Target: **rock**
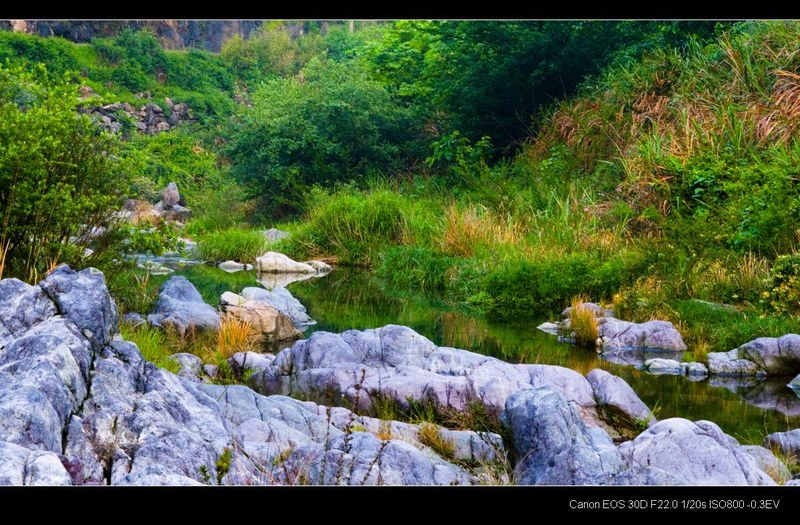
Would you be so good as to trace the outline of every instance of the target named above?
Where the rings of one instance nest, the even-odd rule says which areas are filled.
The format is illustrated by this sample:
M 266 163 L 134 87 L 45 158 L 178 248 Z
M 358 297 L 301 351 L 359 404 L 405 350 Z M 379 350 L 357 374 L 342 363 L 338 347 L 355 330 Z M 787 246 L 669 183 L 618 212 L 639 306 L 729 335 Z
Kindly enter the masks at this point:
M 774 481 L 758 467 L 757 463 L 735 439 L 724 433 L 716 424 L 706 421 L 691 422 L 681 418 L 673 418 L 660 421 L 632 440 L 620 444 L 619 450 L 627 467 L 615 479 L 615 484 L 652 485 L 775 485 Z
M 277 241 L 283 239 L 288 238 L 292 235 L 288 232 L 274 228 L 270 228 L 262 232 L 265 238 L 269 243 L 273 243 Z
M 290 394 L 337 404 L 358 405 L 360 409 L 371 410 L 374 398 L 387 397 L 407 408 L 409 398 L 430 403 L 442 409 L 465 411 L 471 403 L 480 402 L 492 414 L 499 415 L 509 395 L 520 389 L 548 385 L 558 390 L 570 401 L 575 403 L 588 424 L 597 426 L 596 405 L 591 386 L 585 378 L 573 370 L 549 365 L 512 365 L 495 358 L 463 350 L 437 346 L 408 327 L 388 325 L 381 328 L 361 331 L 351 330 L 338 334 L 318 332 L 280 352 L 267 370 L 253 374 L 249 382 L 256 390 L 265 394 Z
M 778 484 L 784 484 L 790 480 L 792 476 L 788 468 L 769 450 L 760 446 L 742 446 L 742 449 L 755 460 L 756 464 L 761 470 L 767 474 Z
M 202 366 L 202 371 L 204 375 L 211 378 L 215 378 L 219 376 L 219 366 L 211 364 L 206 364 Z
M 285 273 L 308 274 L 316 274 L 317 270 L 307 264 L 294 261 L 285 255 L 275 252 L 267 252 L 256 259 L 256 270 L 263 273 Z
M 180 367 L 177 375 L 192 381 L 199 381 L 199 377 L 201 373 L 202 365 L 202 360 L 198 357 L 189 353 L 178 353 L 169 356 L 168 359 L 177 363 Z
M 220 318 L 216 310 L 204 302 L 201 295 L 185 277 L 179 276 L 173 276 L 161 286 L 159 296 L 152 314 L 148 315 L 148 322 L 156 326 L 170 326 L 182 335 L 194 330 L 219 330 Z
M 187 238 L 179 237 L 178 240 L 180 244 L 180 252 L 182 253 L 191 255 L 195 253 L 197 249 L 197 242 Z
M 708 375 L 708 370 L 706 366 L 702 363 L 696 362 L 690 362 L 688 363 L 681 363 L 683 368 L 683 373 L 690 377 L 702 378 Z
M 796 392 L 800 395 L 800 374 L 798 374 L 798 376 L 793 379 L 787 386 Z
M 785 432 L 778 432 L 770 434 L 765 438 L 765 443 L 767 447 L 774 447 L 788 455 L 793 455 L 797 456 L 800 452 L 800 428 Z
M 638 430 L 641 424 L 649 428 L 657 421 L 651 411 L 624 380 L 601 369 L 595 369 L 586 376 L 592 388 L 597 405 L 605 415 L 604 419 L 616 427 L 621 426 Z
M 56 314 L 56 308 L 44 292 L 41 287 L 28 285 L 14 278 L 0 280 L 0 319 L 0 349 L 4 347 L 16 337 L 20 336 L 33 326 Z
M 669 321 L 650 321 L 643 323 L 634 323 L 623 321 L 610 317 L 603 317 L 598 319 L 598 332 L 603 344 L 603 352 L 613 352 L 642 349 L 682 352 L 687 349 L 680 334 Z
M 130 312 L 123 315 L 121 320 L 127 323 L 134 327 L 137 327 L 141 325 L 146 324 L 146 320 L 138 313 L 134 312 Z
M 541 331 L 550 335 L 559 336 L 559 324 L 550 322 L 545 322 L 536 327 Z
M 116 305 L 110 296 L 102 272 L 94 268 L 89 268 L 76 272 L 63 263 L 50 273 L 39 285 L 56 306 L 60 314 L 70 319 L 92 343 L 94 347 L 98 348 L 108 343 L 119 328 L 119 317 Z
M 279 341 L 293 340 L 302 337 L 302 333 L 296 329 L 291 319 L 272 306 L 262 302 L 250 300 L 231 292 L 226 292 L 222 295 L 220 306 L 223 311 L 231 317 L 248 323 L 256 333 L 260 334 L 263 344 Z
M 272 354 L 265 354 L 250 351 L 246 352 L 238 352 L 231 356 L 228 360 L 233 370 L 240 374 L 246 371 L 259 372 L 269 368 L 276 357 Z
M 317 324 L 307 313 L 305 306 L 293 296 L 289 290 L 285 288 L 275 288 L 271 290 L 254 287 L 247 287 L 242 291 L 241 295 L 247 300 L 255 301 L 267 304 L 275 308 L 280 312 L 290 318 L 296 327 L 300 327 Z
M 252 270 L 253 266 L 249 264 L 245 264 L 236 262 L 231 260 L 229 260 L 219 264 L 217 267 L 229 273 L 232 273 L 245 270 Z
M 800 335 L 794 334 L 788 334 L 779 338 L 765 337 L 755 339 L 731 351 L 722 353 L 712 353 L 708 354 L 709 370 L 711 374 L 734 376 L 752 375 L 759 376 L 767 375 L 782 376 L 793 376 L 800 373 Z
M 580 305 L 583 308 L 593 312 L 597 318 L 614 317 L 614 313 L 613 310 L 606 309 L 597 304 L 589 302 L 580 303 Z M 571 313 L 572 307 L 568 307 L 562 311 L 561 315 L 561 319 L 569 319 Z
M 165 220 L 181 223 L 185 223 L 187 221 L 191 218 L 191 210 L 178 204 L 172 206 L 168 209 L 165 209 L 162 213 Z
M 766 372 L 760 368 L 757 364 L 749 360 L 740 358 L 738 348 L 727 352 L 717 352 L 709 353 L 707 357 L 708 363 L 708 369 L 711 374 L 734 377 L 741 376 L 752 376 L 761 377 L 766 376 Z
M 518 483 L 527 485 L 597 485 L 609 483 L 623 466 L 620 454 L 607 434 L 599 428 L 590 433 L 578 411 L 560 392 L 548 385 L 536 388 L 519 390 L 508 398 L 503 415 L 503 422 L 512 432 L 516 456 L 520 459 L 515 468 Z
M 0 485 L 60 486 L 72 485 L 72 479 L 55 453 L 51 452 L 33 451 L 11 443 L 0 441 Z
M 652 374 L 659 375 L 682 375 L 684 371 L 684 368 L 680 362 L 670 359 L 656 358 L 645 361 L 644 366 L 645 370 Z
M 332 267 L 326 263 L 322 261 L 316 260 L 312 260 L 304 263 L 310 266 L 319 274 L 326 274 L 332 272 Z

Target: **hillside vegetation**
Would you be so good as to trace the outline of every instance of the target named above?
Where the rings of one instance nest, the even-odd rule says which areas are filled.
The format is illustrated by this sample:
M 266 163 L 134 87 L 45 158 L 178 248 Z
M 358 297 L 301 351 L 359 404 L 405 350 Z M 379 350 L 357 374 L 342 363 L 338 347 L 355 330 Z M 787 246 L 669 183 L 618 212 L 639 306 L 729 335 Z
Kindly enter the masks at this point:
M 134 279 L 122 253 L 168 249 L 178 235 L 193 237 L 210 258 L 249 258 L 262 247 L 252 229 L 279 225 L 295 234 L 277 248 L 296 258 L 318 257 L 369 268 L 391 289 L 434 297 L 495 318 L 539 320 L 560 310 L 579 294 L 610 304 L 626 319 L 668 318 L 676 322 L 698 352 L 730 349 L 752 337 L 796 331 L 800 295 L 798 241 L 798 124 L 800 120 L 800 24 L 789 22 L 728 24 L 631 22 L 399 22 L 315 28 L 296 38 L 280 23 L 267 23 L 249 39 L 231 38 L 218 53 L 164 50 L 152 34 L 130 31 L 86 44 L 1 32 L 0 132 L 3 132 L 0 243 L 4 273 L 33 281 L 56 262 L 113 269 L 112 286 L 124 309 L 142 309 L 153 291 Z M 93 130 L 85 115 L 75 124 L 75 111 L 118 102 L 158 105 L 168 115 L 173 103 L 187 103 L 195 119 L 160 134 L 144 135 L 126 123 L 117 135 Z M 183 231 L 131 229 L 110 219 L 127 197 L 157 202 L 159 191 L 174 180 L 195 215 Z M 25 230 L 51 208 L 53 184 L 63 184 L 83 195 L 103 194 L 90 208 L 80 198 L 64 202 L 56 233 Z M 87 144 L 83 155 L 65 170 L 60 145 L 71 132 Z M 18 124 L 40 113 L 50 133 L 24 132 Z M 106 235 L 82 241 L 81 231 L 103 224 Z M 76 187 L 78 174 L 91 168 L 95 176 Z

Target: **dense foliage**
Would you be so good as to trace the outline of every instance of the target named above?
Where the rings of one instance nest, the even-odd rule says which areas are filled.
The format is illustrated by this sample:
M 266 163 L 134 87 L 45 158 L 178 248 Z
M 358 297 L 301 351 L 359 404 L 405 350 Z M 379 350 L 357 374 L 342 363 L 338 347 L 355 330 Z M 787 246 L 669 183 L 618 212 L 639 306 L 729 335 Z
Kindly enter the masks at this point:
M 5 275 L 34 279 L 45 272 L 49 264 L 60 261 L 79 262 L 83 257 L 83 252 L 93 237 L 109 237 L 112 226 L 112 213 L 124 196 L 125 169 L 115 160 L 117 144 L 113 137 L 100 132 L 87 118 L 76 113 L 77 87 L 56 76 L 48 75 L 43 68 L 28 72 L 16 67 L 0 67 L 0 267 Z

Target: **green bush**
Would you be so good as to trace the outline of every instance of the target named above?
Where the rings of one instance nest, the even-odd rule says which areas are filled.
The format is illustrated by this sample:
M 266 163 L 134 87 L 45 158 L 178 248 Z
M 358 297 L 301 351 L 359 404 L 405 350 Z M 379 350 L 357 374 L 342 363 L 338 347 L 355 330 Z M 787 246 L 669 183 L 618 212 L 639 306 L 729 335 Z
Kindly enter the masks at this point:
M 219 262 L 231 260 L 249 264 L 254 264 L 256 258 L 264 253 L 266 245 L 266 239 L 260 231 L 254 230 L 244 230 L 237 228 L 213 231 L 203 234 L 197 238 L 198 248 L 203 259 L 214 262 Z
M 785 314 L 797 314 L 800 310 L 800 254 L 794 253 L 778 257 L 773 265 L 768 286 L 769 290 L 764 293 L 763 301 L 768 308 L 778 313 Z
M 233 174 L 250 188 L 252 195 L 261 198 L 261 212 L 274 215 L 296 213 L 304 208 L 304 199 L 312 184 L 331 186 L 339 182 L 364 181 L 371 174 L 390 174 L 404 168 L 413 129 L 408 111 L 395 103 L 382 85 L 369 79 L 365 71 L 354 62 L 345 64 L 314 60 L 303 71 L 303 79 L 277 79 L 266 82 L 253 94 L 253 107 L 243 113 L 230 129 L 231 139 L 227 153 L 233 161 Z
M 34 281 L 56 261 L 79 265 L 85 247 L 106 248 L 101 237 L 112 234 L 115 227 L 113 213 L 128 186 L 125 168 L 117 159 L 117 140 L 104 133 L 100 133 L 87 117 L 76 115 L 77 89 L 62 78 L 48 75 L 43 66 L 30 71 L 0 66 L 0 197 L 2 220 L 0 231 L 0 246 L 5 252 L 5 270 L 7 274 Z M 92 227 L 105 228 L 105 234 L 99 237 L 89 234 Z
M 570 303 L 571 297 L 581 294 L 585 294 L 597 300 L 610 297 L 624 284 L 633 280 L 642 270 L 642 260 L 637 254 L 626 254 L 603 261 L 591 255 L 578 253 L 565 256 L 553 256 L 533 261 L 510 262 L 499 267 L 487 276 L 483 290 L 491 299 L 485 301 L 488 315 L 501 319 L 524 318 L 540 318 L 549 313 L 559 311 Z

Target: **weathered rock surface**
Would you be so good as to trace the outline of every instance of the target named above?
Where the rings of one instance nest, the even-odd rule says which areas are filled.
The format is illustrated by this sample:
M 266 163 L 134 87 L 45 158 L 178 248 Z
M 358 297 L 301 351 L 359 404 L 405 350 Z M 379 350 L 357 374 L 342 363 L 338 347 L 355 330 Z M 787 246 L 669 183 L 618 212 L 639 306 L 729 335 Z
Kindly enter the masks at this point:
M 248 270 L 252 270 L 253 266 L 249 264 L 241 263 L 232 260 L 228 260 L 223 262 L 218 265 L 218 269 L 219 268 L 229 273 Z
M 302 333 L 295 327 L 291 319 L 269 304 L 262 302 L 246 299 L 242 296 L 229 292 L 224 292 L 221 298 L 220 307 L 226 314 L 249 324 L 256 333 L 260 334 L 263 344 L 278 341 L 294 340 L 302 337 Z
M 265 273 L 285 273 L 308 274 L 316 274 L 318 270 L 307 264 L 295 261 L 283 254 L 276 252 L 267 252 L 256 259 L 256 267 L 257 271 Z
M 158 300 L 155 305 L 153 313 L 147 317 L 149 323 L 156 326 L 171 326 L 181 334 L 191 330 L 219 330 L 220 322 L 220 316 L 216 309 L 205 303 L 197 290 L 184 276 L 173 276 L 161 286 Z
M 611 317 L 603 317 L 598 319 L 598 331 L 599 337 L 602 341 L 603 352 L 616 352 L 628 350 L 646 349 L 679 352 L 685 351 L 687 347 L 684 343 L 680 334 L 669 321 L 650 321 L 643 323 L 633 323 L 616 319 Z
M 790 471 L 769 449 L 759 446 L 751 445 L 749 446 L 742 446 L 743 450 L 754 459 L 758 467 L 772 478 L 777 484 L 783 484 L 789 481 L 792 476 Z
M 170 355 L 168 359 L 177 363 L 179 367 L 177 375 L 186 379 L 194 381 L 199 381 L 199 377 L 201 374 L 202 366 L 202 360 L 198 357 L 189 353 L 179 353 Z
M 706 421 L 691 422 L 680 417 L 660 421 L 632 440 L 619 445 L 619 450 L 627 467 L 615 479 L 615 484 L 658 485 L 774 485 L 774 481 L 758 467 L 757 463 L 737 441 L 723 432 L 716 424 Z
M 463 411 L 473 402 L 480 402 L 491 412 L 498 414 L 503 410 L 508 396 L 520 389 L 548 385 L 558 390 L 570 401 L 576 403 L 588 423 L 596 424 L 596 405 L 590 383 L 582 376 L 571 369 L 545 365 L 513 365 L 488 356 L 457 349 L 437 346 L 408 327 L 389 325 L 380 328 L 361 331 L 351 330 L 339 334 L 316 332 L 279 353 L 270 368 L 251 377 L 251 384 L 256 390 L 266 394 L 295 394 L 329 403 L 358 403 L 362 409 L 370 409 L 374 399 L 385 395 L 405 407 L 408 398 L 427 401 L 440 408 Z
M 656 358 L 647 360 L 643 364 L 643 368 L 648 372 L 655 375 L 684 375 L 696 378 L 704 378 L 708 373 L 706 366 L 698 362 L 680 362 L 672 359 Z
M 778 338 L 766 337 L 758 338 L 728 352 L 712 353 L 708 354 L 709 370 L 712 374 L 735 376 L 740 375 L 752 375 L 759 376 L 768 375 L 792 377 L 800 372 L 800 335 L 794 334 L 789 334 Z
M 171 115 L 167 117 L 161 107 L 151 102 L 137 108 L 128 103 L 114 103 L 93 107 L 81 106 L 78 110 L 89 115 L 90 119 L 100 127 L 112 133 L 119 133 L 125 131 L 125 124 L 132 122 L 134 130 L 148 135 L 152 135 L 166 131 L 185 122 L 193 120 L 189 106 L 185 103 L 174 104 L 166 98 L 165 105 L 170 106 Z
M 280 312 L 290 318 L 296 327 L 304 327 L 317 323 L 307 313 L 306 307 L 298 300 L 294 297 L 288 289 L 284 288 L 274 288 L 271 290 L 255 287 L 248 287 L 242 290 L 241 296 L 247 300 L 261 302 L 269 305 L 275 308 Z
M 798 374 L 798 376 L 793 379 L 787 386 L 792 389 L 795 390 L 800 396 L 800 374 Z
M 290 233 L 279 229 L 274 228 L 270 228 L 262 232 L 266 240 L 270 243 L 272 243 L 285 238 L 289 238 L 291 235 Z
M 787 454 L 800 454 L 800 428 L 785 432 L 778 432 L 770 434 L 765 438 L 765 444 L 770 447 L 775 447 Z
M 228 484 L 295 482 L 345 483 L 474 484 L 476 477 L 421 444 L 382 438 L 362 430 L 343 431 L 335 425 L 361 419 L 344 409 L 336 409 L 336 417 L 326 415 L 326 408 L 280 396 L 264 397 L 246 387 L 203 384 L 182 378 L 145 362 L 137 348 L 115 334 L 116 308 L 108 295 L 101 274 L 93 270 L 74 272 L 64 265 L 37 287 L 11 280 L 0 281 L 0 290 L 7 292 L 0 310 L 0 323 L 5 333 L 0 348 L 0 484 L 110 484 L 167 485 Z M 488 449 L 481 449 L 473 432 L 453 436 L 457 454 L 489 454 Z M 175 356 L 186 370 L 197 371 L 197 361 L 190 355 Z M 230 453 L 231 467 L 227 469 L 219 458 Z M 365 429 L 379 423 L 362 420 Z M 19 311 L 9 305 L 28 306 Z
M 651 411 L 627 383 L 621 378 L 600 369 L 595 369 L 586 376 L 593 390 L 595 399 L 600 409 L 607 412 L 605 420 L 619 420 L 628 427 L 638 427 L 640 421 L 648 427 L 654 425 L 656 420 Z
M 508 398 L 503 416 L 504 423 L 513 433 L 516 456 L 520 458 L 515 470 L 517 480 L 520 484 L 533 485 L 608 484 L 623 467 L 622 457 L 610 438 L 602 429 L 587 429 L 578 409 L 557 390 L 549 386 L 519 390 Z
M 167 210 L 171 208 L 180 204 L 180 195 L 177 184 L 171 181 L 164 190 L 162 194 L 162 198 L 161 201 L 163 208 Z

